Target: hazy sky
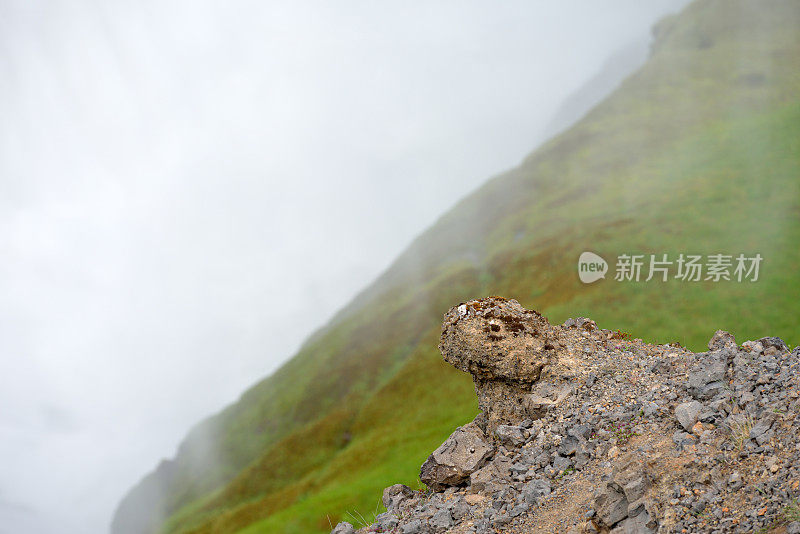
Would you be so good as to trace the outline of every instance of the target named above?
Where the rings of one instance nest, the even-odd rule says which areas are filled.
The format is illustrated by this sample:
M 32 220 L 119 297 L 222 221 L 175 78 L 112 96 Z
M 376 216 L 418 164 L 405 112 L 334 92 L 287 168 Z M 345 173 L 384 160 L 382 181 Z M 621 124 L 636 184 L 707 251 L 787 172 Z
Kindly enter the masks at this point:
M 313 326 L 321 324 L 376 275 L 421 231 L 457 200 L 491 175 L 513 166 L 536 145 L 563 100 L 597 72 L 611 53 L 642 38 L 661 14 L 679 9 L 686 1 L 419 2 L 65 1 L 0 0 L 0 533 L 105 533 L 118 500 L 162 457 L 172 456 L 189 426 L 228 403 L 290 356 Z

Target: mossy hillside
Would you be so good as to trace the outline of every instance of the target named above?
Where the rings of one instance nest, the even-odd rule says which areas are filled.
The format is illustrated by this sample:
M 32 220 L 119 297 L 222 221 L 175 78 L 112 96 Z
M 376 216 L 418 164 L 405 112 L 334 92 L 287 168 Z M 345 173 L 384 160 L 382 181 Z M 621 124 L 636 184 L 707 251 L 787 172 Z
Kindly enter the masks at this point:
M 517 261 L 497 264 L 496 271 L 504 274 L 491 281 L 481 294 L 515 295 L 523 303 L 544 303 L 543 310 L 552 320 L 560 321 L 570 315 L 584 314 L 594 318 L 602 325 L 628 331 L 649 341 L 678 342 L 700 351 L 718 326 L 735 332 L 741 341 L 774 333 L 794 344 L 799 342 L 796 319 L 800 281 L 795 273 L 788 277 L 793 265 L 800 265 L 800 253 L 790 244 L 800 242 L 800 225 L 795 223 L 792 230 L 783 233 L 774 241 L 759 244 L 759 233 L 775 214 L 766 215 L 758 225 L 749 218 L 738 224 L 741 213 L 721 203 L 705 202 L 710 198 L 693 195 L 693 203 L 679 195 L 660 210 L 654 210 L 634 223 L 564 236 L 564 243 L 551 242 L 543 249 L 515 257 Z M 433 339 L 426 359 L 408 361 L 413 373 L 399 373 L 396 380 L 428 385 L 436 398 L 403 395 L 393 381 L 378 391 L 365 409 L 371 423 L 364 427 L 364 440 L 374 435 L 413 434 L 420 437 L 433 426 L 431 412 L 438 407 L 465 406 L 463 414 L 454 414 L 451 425 L 442 427 L 441 433 L 428 448 L 420 441 L 418 450 L 376 440 L 369 454 L 385 460 L 372 467 L 359 464 L 362 451 L 356 448 L 342 451 L 333 465 L 347 465 L 347 469 L 326 471 L 336 475 L 325 485 L 326 476 L 310 477 L 323 486 L 311 495 L 251 526 L 246 532 L 314 532 L 327 514 L 334 520 L 345 518 L 342 511 L 356 511 L 366 517 L 373 513 L 381 488 L 396 480 L 415 487 L 417 470 L 427 455 L 457 425 L 468 421 L 477 411 L 469 383 L 455 397 L 446 392 L 451 381 L 457 388 L 461 378 L 442 366 Z M 544 270 L 540 264 L 552 257 L 552 248 L 575 260 L 586 243 L 601 244 L 592 248 L 608 258 L 620 251 L 684 253 L 683 234 L 679 231 L 687 213 L 702 209 L 712 229 L 726 220 L 741 234 L 728 242 L 710 231 L 708 245 L 695 240 L 692 253 L 713 253 L 723 251 L 761 252 L 766 258 L 759 282 L 679 282 L 624 283 L 607 280 L 598 282 L 596 289 L 584 291 L 575 274 L 575 261 L 568 262 L 562 273 L 555 264 Z M 787 158 L 800 137 L 800 106 L 774 114 L 775 127 L 794 125 L 795 131 L 773 154 L 776 169 L 781 168 L 787 193 L 775 213 L 800 207 L 796 176 L 800 176 L 800 158 Z M 716 187 L 723 157 L 712 157 L 701 175 L 709 177 L 708 192 Z M 678 231 L 661 233 L 658 240 L 643 230 L 653 223 L 673 225 Z M 762 187 L 752 199 L 753 205 L 774 198 L 774 192 Z M 763 116 L 740 124 L 746 130 L 763 123 Z M 407 412 L 419 422 L 414 427 L 403 424 Z M 528 274 L 529 286 L 519 285 L 520 278 L 531 271 L 543 275 Z M 409 459 L 385 456 L 390 445 L 392 453 L 403 456 L 411 452 Z M 572 277 L 575 288 L 565 290 L 563 280 Z M 558 302 L 558 294 L 569 295 L 569 301 Z M 736 168 L 737 158 L 730 157 L 731 171 Z M 642 241 L 629 241 L 641 231 Z M 611 231 L 626 226 L 627 232 Z M 750 248 L 741 248 L 743 243 L 750 243 Z M 437 395 L 437 387 L 445 391 Z
M 412 244 L 396 263 L 318 333 L 276 374 L 251 388 L 238 402 L 197 428 L 186 440 L 175 477 L 168 484 L 166 532 L 323 532 L 348 513 L 371 516 L 384 486 L 399 481 L 414 486 L 420 463 L 455 427 L 473 418 L 476 407 L 470 380 L 442 363 L 435 346 L 442 314 L 453 304 L 478 296 L 500 293 L 546 314 L 553 322 L 581 314 L 596 319 L 601 326 L 624 330 L 648 341 L 680 342 L 699 351 L 716 328 L 732 330 L 739 340 L 777 334 L 793 344 L 800 342 L 796 325 L 800 288 L 798 244 L 800 240 L 800 73 L 797 4 L 776 2 L 767 11 L 757 2 L 698 2 L 660 25 L 652 59 L 580 122 L 527 157 L 519 167 L 497 177 L 458 204 Z M 614 282 L 613 261 L 618 254 L 741 253 L 764 256 L 759 282 Z M 576 272 L 578 254 L 591 249 L 612 263 L 608 278 L 590 285 L 580 284 Z M 191 451 L 210 448 L 213 452 L 193 455 L 214 461 L 190 462 Z

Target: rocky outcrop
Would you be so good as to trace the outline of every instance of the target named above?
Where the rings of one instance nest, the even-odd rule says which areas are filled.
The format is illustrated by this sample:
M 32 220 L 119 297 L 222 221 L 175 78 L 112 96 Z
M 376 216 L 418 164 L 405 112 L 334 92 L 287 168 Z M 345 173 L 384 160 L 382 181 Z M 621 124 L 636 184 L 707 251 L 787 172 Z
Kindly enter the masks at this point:
M 382 497 L 386 512 L 377 516 L 374 524 L 357 532 L 427 533 L 583 533 L 642 534 L 683 532 L 800 532 L 800 350 L 791 351 L 780 338 L 768 337 L 738 345 L 731 333 L 716 331 L 709 342 L 707 352 L 692 353 L 676 345 L 649 345 L 619 332 L 601 329 L 592 321 L 581 317 L 554 326 L 536 312 L 523 309 L 517 302 L 496 297 L 460 304 L 445 315 L 440 346 L 444 359 L 473 377 L 481 411 L 474 421 L 457 429 L 424 463 L 419 477 L 428 488 L 416 491 L 401 485 L 389 486 Z M 350 532 L 348 524 L 339 524 L 337 532 Z
M 490 436 L 500 424 L 523 419 L 528 415 L 534 415 L 557 401 L 549 396 L 552 391 L 531 394 L 531 386 L 559 362 L 562 349 L 560 329 L 550 325 L 546 319 L 535 311 L 524 309 L 517 301 L 500 298 L 476 300 L 454 307 L 445 315 L 439 348 L 445 360 L 457 368 L 472 375 L 475 385 L 480 408 L 485 416 L 477 421 Z

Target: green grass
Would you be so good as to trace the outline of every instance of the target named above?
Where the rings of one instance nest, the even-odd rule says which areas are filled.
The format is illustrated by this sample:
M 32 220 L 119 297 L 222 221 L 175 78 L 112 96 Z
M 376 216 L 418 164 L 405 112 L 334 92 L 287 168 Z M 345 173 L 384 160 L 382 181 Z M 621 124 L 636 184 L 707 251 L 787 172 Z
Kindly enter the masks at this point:
M 559 323 L 570 316 L 590 316 L 602 327 L 623 330 L 648 341 L 673 342 L 701 351 L 717 328 L 729 330 L 741 341 L 775 334 L 793 345 L 800 343 L 796 326 L 800 305 L 800 77 L 798 69 L 800 12 L 793 3 L 774 3 L 768 11 L 753 3 L 703 1 L 663 23 L 655 53 L 648 63 L 580 122 L 459 203 L 413 243 L 394 265 L 317 333 L 279 371 L 244 393 L 239 401 L 197 427 L 185 441 L 174 464 L 158 469 L 133 490 L 116 516 L 115 534 L 158 529 L 166 533 L 305 533 L 329 531 L 329 525 L 350 516 L 372 518 L 384 487 L 397 481 L 416 487 L 419 466 L 454 428 L 474 418 L 478 405 L 469 378 L 443 363 L 436 347 L 442 314 L 453 304 L 492 293 L 514 298 Z M 756 254 L 764 256 L 759 282 L 676 282 L 622 283 L 613 281 L 613 260 L 621 253 Z M 612 264 L 607 279 L 585 286 L 577 279 L 576 260 L 583 250 L 595 251 Z
M 784 508 L 784 516 L 787 521 L 791 522 L 796 521 L 800 521 L 800 501 L 795 500 Z

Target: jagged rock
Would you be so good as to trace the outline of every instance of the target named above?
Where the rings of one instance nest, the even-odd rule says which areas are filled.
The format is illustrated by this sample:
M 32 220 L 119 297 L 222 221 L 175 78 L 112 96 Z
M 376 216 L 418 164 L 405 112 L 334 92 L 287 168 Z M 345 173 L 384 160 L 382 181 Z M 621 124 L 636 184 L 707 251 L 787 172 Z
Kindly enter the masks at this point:
M 737 346 L 733 335 L 728 332 L 721 330 L 717 330 L 708 343 L 708 347 L 709 351 L 713 351 L 725 349 L 736 349 Z
M 647 533 L 654 532 L 657 527 L 657 522 L 651 515 L 649 509 L 655 508 L 645 499 L 651 484 L 650 478 L 641 459 L 637 454 L 630 453 L 621 457 L 619 461 L 613 467 L 611 479 L 594 501 L 595 521 L 600 528 L 622 533 Z
M 573 456 L 584 449 L 585 439 L 574 435 L 569 434 L 563 439 L 558 447 L 558 453 L 563 456 Z
M 455 522 L 460 520 L 469 514 L 470 510 L 466 497 L 461 497 L 459 496 L 449 502 L 448 507 Z
M 438 530 L 444 530 L 452 527 L 454 523 L 453 518 L 449 510 L 445 509 L 441 509 L 435 513 L 429 522 L 430 526 Z
M 788 351 L 788 347 L 782 339 L 778 337 L 764 337 L 759 340 L 759 342 L 762 346 L 765 354 L 778 354 L 783 353 Z
M 747 341 L 742 344 L 743 348 L 753 353 L 758 354 L 762 353 L 764 349 L 763 345 L 757 341 Z
M 675 408 L 675 415 L 682 427 L 688 432 L 690 432 L 692 428 L 698 420 L 698 417 L 703 407 L 701 403 L 697 401 L 693 401 L 680 404 Z
M 483 492 L 490 492 L 501 483 L 508 480 L 510 474 L 512 462 L 506 457 L 501 456 L 494 459 L 479 470 L 470 475 L 470 491 L 478 493 Z
M 345 522 L 340 522 L 334 528 L 330 534 L 355 534 L 355 530 L 352 524 Z
M 383 532 L 390 531 L 399 525 L 399 520 L 395 514 L 388 512 L 377 515 L 375 519 L 375 524 L 379 529 L 379 531 Z
M 413 490 L 407 486 L 402 484 L 395 484 L 384 489 L 382 497 L 382 502 L 389 512 L 394 512 L 399 511 L 402 503 L 407 500 L 413 498 L 414 494 Z
M 537 504 L 540 498 L 548 496 L 552 491 L 550 483 L 547 479 L 536 479 L 525 485 L 522 491 L 522 496 L 525 502 L 531 505 Z
M 648 526 L 650 519 L 646 512 L 634 517 L 630 517 L 624 520 L 615 528 L 611 532 L 611 534 L 652 534 L 656 532 L 656 530 Z
M 628 503 L 623 492 L 617 490 L 611 486 L 607 486 L 605 489 L 595 501 L 594 507 L 596 511 L 597 522 L 601 527 L 610 528 L 614 526 L 628 515 Z
M 721 390 L 725 387 L 725 378 L 728 368 L 728 360 L 732 354 L 726 349 L 723 350 L 707 353 L 701 362 L 699 362 L 689 370 L 688 388 L 690 395 L 696 399 L 701 400 L 706 400 L 710 399 Z
M 563 472 L 572 466 L 572 461 L 567 457 L 556 454 L 553 459 L 553 470 L 555 474 L 559 474 Z
M 737 491 L 743 487 L 744 483 L 741 474 L 737 472 L 733 472 L 728 479 L 728 486 L 731 491 Z
M 506 425 L 500 425 L 495 430 L 495 435 L 499 442 L 504 445 L 514 447 L 518 446 L 524 443 L 526 439 L 525 436 L 525 429 L 520 426 Z
M 560 405 L 573 391 L 572 387 L 569 383 L 559 385 L 548 382 L 536 384 L 530 395 L 523 396 L 522 405 L 526 414 L 537 418 L 541 418 L 550 410 Z
M 480 408 L 487 417 L 487 434 L 492 435 L 497 426 L 523 420 L 528 416 L 523 409 L 523 402 L 530 392 L 530 386 L 539 380 L 545 368 L 557 362 L 561 327 L 554 327 L 537 312 L 524 309 L 517 301 L 491 297 L 462 304 L 453 308 L 445 315 L 439 348 L 445 360 L 457 368 L 471 374 L 475 383 Z
M 772 436 L 770 429 L 774 421 L 773 416 L 766 414 L 761 418 L 759 419 L 749 432 L 749 437 L 755 440 L 760 446 L 767 442 Z
M 433 452 L 422 466 L 419 479 L 435 491 L 440 491 L 449 486 L 456 486 L 467 480 L 471 474 L 480 469 L 494 451 L 493 447 L 487 442 L 485 434 L 475 423 L 471 423 L 458 429 L 438 448 Z
M 649 486 L 649 482 L 645 476 L 640 475 L 622 486 L 624 494 L 631 505 L 634 503 L 640 502 Z M 629 508 L 629 515 L 634 515 L 631 510 Z
M 612 473 L 613 479 L 613 483 L 616 484 L 617 489 L 621 489 L 629 503 L 642 499 L 650 484 L 649 479 L 644 466 L 638 455 L 631 454 L 627 454 L 615 465 Z

